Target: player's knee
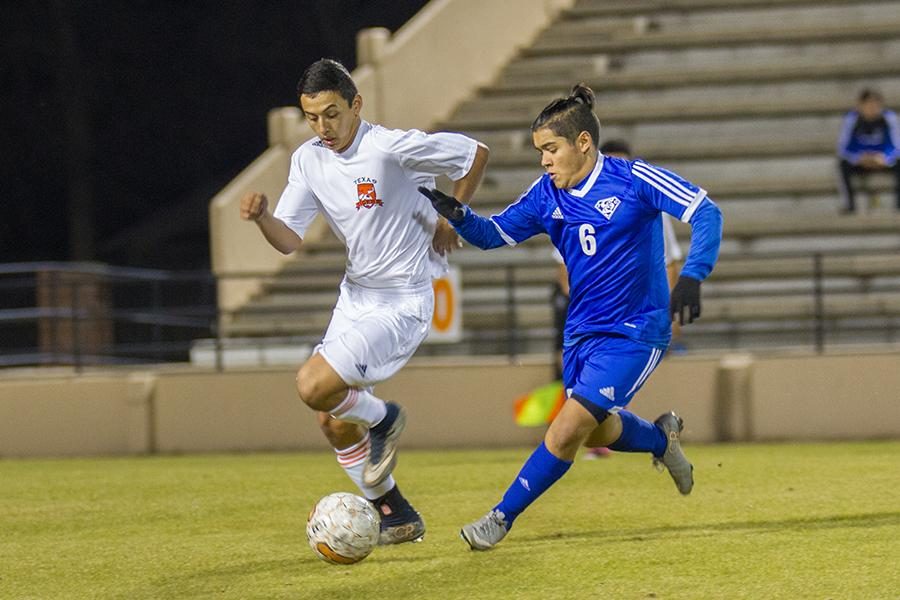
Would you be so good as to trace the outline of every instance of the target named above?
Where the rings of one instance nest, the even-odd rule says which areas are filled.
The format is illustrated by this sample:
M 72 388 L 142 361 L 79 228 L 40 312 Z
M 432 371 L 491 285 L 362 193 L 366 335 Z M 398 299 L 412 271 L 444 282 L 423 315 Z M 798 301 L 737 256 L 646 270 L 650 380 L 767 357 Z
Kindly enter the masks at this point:
M 558 456 L 572 455 L 582 443 L 583 437 L 577 424 L 563 422 L 548 430 L 545 439 L 545 443 L 549 450 Z
M 555 456 L 563 460 L 573 460 L 580 446 L 580 441 L 570 436 L 566 436 L 560 431 L 552 433 L 548 431 L 545 437 L 544 443 L 547 449 Z
M 596 423 L 589 417 L 581 418 L 565 418 L 562 414 L 554 420 L 545 437 L 545 444 L 552 453 L 559 457 L 566 458 L 573 457 L 579 448 L 585 441 L 596 427 Z
M 588 448 L 606 447 L 618 440 L 621 435 L 622 429 L 621 419 L 617 413 L 608 413 L 608 417 L 599 422 L 598 426 L 591 432 L 584 444 Z
M 296 387 L 298 395 L 302 401 L 314 410 L 325 410 L 322 404 L 326 397 L 323 391 L 323 387 L 320 380 L 312 369 L 305 365 L 299 369 L 296 379 Z
M 336 386 L 328 381 L 327 374 L 303 367 L 298 372 L 296 383 L 298 396 L 309 407 L 317 411 L 328 412 L 340 404 L 347 394 L 347 388 L 343 386 Z

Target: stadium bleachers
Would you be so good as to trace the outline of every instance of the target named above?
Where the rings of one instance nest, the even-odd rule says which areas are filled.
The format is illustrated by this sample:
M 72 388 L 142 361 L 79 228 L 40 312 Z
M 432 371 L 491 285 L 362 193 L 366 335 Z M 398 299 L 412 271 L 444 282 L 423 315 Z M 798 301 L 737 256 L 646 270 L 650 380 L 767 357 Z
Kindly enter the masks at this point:
M 827 344 L 900 343 L 900 223 L 889 178 L 873 178 L 867 183 L 874 206 L 868 215 L 838 216 L 834 150 L 840 119 L 863 85 L 881 89 L 890 103 L 900 103 L 900 14 L 894 1 L 806 0 L 650 0 L 618 1 L 580 0 L 507 65 L 493 83 L 462 104 L 438 129 L 462 131 L 490 145 L 492 152 L 486 178 L 473 204 L 485 215 L 501 210 L 541 173 L 528 133 L 531 120 L 547 102 L 581 80 L 595 89 L 602 137 L 628 139 L 639 156 L 677 172 L 703 186 L 722 208 L 727 222 L 720 264 L 704 288 L 704 318 L 686 330 L 684 341 L 691 350 L 813 345 L 824 339 Z M 462 269 L 464 337 L 462 344 L 423 346 L 424 353 L 544 352 L 550 349 L 552 335 L 549 296 L 555 268 L 546 237 L 515 248 L 483 253 L 469 247 L 455 253 L 452 260 Z M 336 239 L 327 238 L 305 252 L 268 283 L 252 302 L 222 319 L 223 332 L 232 338 L 290 336 L 312 342 L 326 327 L 343 267 L 343 251 Z M 690 230 L 680 226 L 678 232 L 686 249 Z M 812 253 L 823 256 L 817 266 Z

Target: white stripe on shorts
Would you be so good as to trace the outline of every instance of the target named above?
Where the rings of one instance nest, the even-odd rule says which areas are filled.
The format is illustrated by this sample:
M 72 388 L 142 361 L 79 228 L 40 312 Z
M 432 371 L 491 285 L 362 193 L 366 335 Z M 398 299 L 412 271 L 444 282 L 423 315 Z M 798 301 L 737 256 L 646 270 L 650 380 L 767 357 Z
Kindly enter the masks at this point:
M 654 348 L 652 350 L 648 361 L 640 375 L 632 387 L 626 395 L 626 398 L 632 394 L 636 389 L 640 387 L 654 369 L 662 354 L 661 350 Z

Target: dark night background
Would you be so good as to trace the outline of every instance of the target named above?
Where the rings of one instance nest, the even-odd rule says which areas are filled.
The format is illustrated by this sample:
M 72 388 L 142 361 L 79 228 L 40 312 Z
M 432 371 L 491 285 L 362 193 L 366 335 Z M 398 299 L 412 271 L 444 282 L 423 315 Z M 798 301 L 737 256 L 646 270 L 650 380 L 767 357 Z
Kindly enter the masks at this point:
M 323 56 L 338 58 L 352 70 L 355 65 L 355 32 L 366 26 L 383 26 L 395 31 L 423 6 L 426 0 L 310 0 L 290 2 L 138 1 L 133 2 L 48 0 L 4 3 L 4 16 L 0 22 L 0 112 L 2 119 L 0 190 L 0 262 L 51 260 L 94 260 L 114 265 L 171 268 L 204 268 L 209 265 L 207 205 L 211 197 L 266 148 L 266 112 L 272 107 L 295 104 L 295 84 L 305 66 Z

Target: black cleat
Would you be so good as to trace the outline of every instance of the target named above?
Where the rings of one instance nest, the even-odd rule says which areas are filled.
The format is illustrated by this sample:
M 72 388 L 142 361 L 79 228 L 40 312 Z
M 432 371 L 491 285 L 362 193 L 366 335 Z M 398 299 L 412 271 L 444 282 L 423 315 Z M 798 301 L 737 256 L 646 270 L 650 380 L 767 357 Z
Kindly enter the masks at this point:
M 391 491 L 379 498 L 372 501 L 381 516 L 381 529 L 379 541 L 379 545 L 389 545 L 410 542 L 421 542 L 425 533 L 425 525 L 421 516 L 402 495 L 396 485 Z

